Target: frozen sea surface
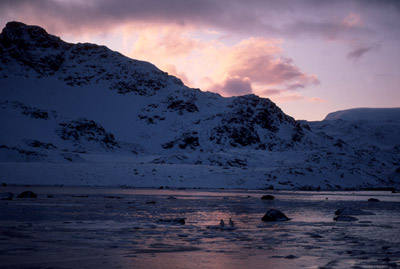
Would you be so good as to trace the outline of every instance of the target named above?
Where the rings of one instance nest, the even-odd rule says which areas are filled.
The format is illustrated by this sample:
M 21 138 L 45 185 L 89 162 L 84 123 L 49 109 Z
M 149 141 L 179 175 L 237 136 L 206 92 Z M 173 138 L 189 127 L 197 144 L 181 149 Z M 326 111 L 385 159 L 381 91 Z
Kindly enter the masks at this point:
M 0 193 L 11 192 L 15 195 L 12 201 L 0 200 L 0 268 L 353 268 L 400 268 L 400 194 L 385 192 L 325 192 L 279 191 L 211 190 L 169 190 L 108 188 L 36 187 L 9 186 L 0 188 Z M 333 221 L 335 210 L 347 206 L 375 213 L 375 215 L 356 216 L 359 221 L 345 222 Z M 266 223 L 261 221 L 262 216 L 271 208 L 283 211 L 291 220 L 286 222 Z M 238 228 L 229 232 L 206 228 L 210 225 L 217 225 L 222 218 L 227 223 L 231 217 Z M 34 199 L 15 198 L 18 193 L 29 189 L 39 195 Z M 158 221 L 185 217 L 185 225 Z M 275 200 L 267 201 L 259 199 L 266 194 L 275 195 Z M 381 202 L 368 202 L 368 198 L 377 198 Z

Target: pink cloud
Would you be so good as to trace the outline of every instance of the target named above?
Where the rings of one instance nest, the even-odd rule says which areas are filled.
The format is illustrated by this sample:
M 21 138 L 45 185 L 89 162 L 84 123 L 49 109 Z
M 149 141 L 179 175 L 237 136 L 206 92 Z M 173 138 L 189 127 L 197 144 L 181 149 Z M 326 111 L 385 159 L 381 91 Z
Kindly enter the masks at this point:
M 346 16 L 342 22 L 342 25 L 345 27 L 351 28 L 353 27 L 360 26 L 361 24 L 361 16 L 359 14 L 351 12 L 347 17 Z
M 320 98 L 316 97 L 312 97 L 307 99 L 309 101 L 307 102 L 316 103 L 325 103 L 329 102 L 325 99 Z
M 279 91 L 275 97 L 274 95 L 274 101 L 281 104 L 283 103 L 287 103 L 300 101 L 308 103 L 319 103 L 323 104 L 324 103 L 328 103 L 328 101 L 324 99 L 316 97 L 308 97 L 304 96 L 299 93 L 290 93 Z M 270 97 L 267 95 L 262 95 L 262 96 L 266 97 Z M 263 93 L 268 93 L 268 91 Z
M 258 93 L 259 89 L 268 89 L 299 90 L 308 86 L 318 84 L 319 80 L 315 75 L 306 73 L 299 69 L 290 58 L 285 56 L 281 47 L 282 41 L 257 37 L 244 39 L 234 44 L 225 44 L 218 40 L 218 35 L 212 40 L 202 40 L 194 37 L 202 34 L 202 32 L 193 32 L 191 28 L 178 26 L 172 26 L 142 28 L 135 43 L 134 43 L 130 54 L 134 58 L 150 61 L 168 72 L 181 78 L 189 86 L 217 92 L 225 96 L 246 94 L 254 92 Z M 279 91 L 275 91 L 276 96 Z
M 133 56 L 138 57 L 143 54 L 156 54 L 169 57 L 184 56 L 190 54 L 192 50 L 202 45 L 200 42 L 193 38 L 186 36 L 187 32 L 185 28 L 177 26 L 152 26 L 142 27 L 138 26 L 131 30 L 136 31 L 139 33 L 138 38 L 134 45 L 132 52 Z
M 262 38 L 249 38 L 251 39 L 244 40 L 232 49 L 229 65 L 226 70 L 230 76 L 247 77 L 254 83 L 272 86 L 273 85 L 291 85 L 291 87 L 303 88 L 307 85 L 312 84 L 318 84 L 319 81 L 315 75 L 309 75 L 300 70 L 289 57 L 285 57 L 278 41 Z
M 164 66 L 164 70 L 162 71 L 165 71 L 172 75 L 177 77 L 182 80 L 183 83 L 187 85 L 191 85 L 192 83 L 185 73 L 183 72 L 179 72 L 174 65 L 170 64 L 168 66 L 168 64 Z
M 285 95 L 281 95 L 274 98 L 274 101 L 278 103 L 285 103 L 298 101 L 306 99 L 305 98 L 305 97 L 297 93 L 293 94 Z
M 259 95 L 267 97 L 279 95 L 283 93 L 285 91 L 281 89 L 266 89 L 268 90 L 259 91 L 258 93 Z
M 208 76 L 214 80 L 214 84 L 220 84 L 228 78 L 242 79 L 246 78 L 246 83 L 250 84 L 254 92 L 259 92 L 261 88 L 275 89 L 274 93 L 278 95 L 278 88 L 282 88 L 282 90 L 294 90 L 304 88 L 310 85 L 315 85 L 320 83 L 316 75 L 306 73 L 302 71 L 294 64 L 293 60 L 283 55 L 283 51 L 280 46 L 282 41 L 267 39 L 259 37 L 257 38 L 250 38 L 242 41 L 232 46 L 221 46 L 206 49 L 214 52 L 207 55 L 219 64 L 219 69 L 215 76 Z M 210 90 L 219 90 L 211 88 L 212 86 L 206 86 Z M 230 92 L 224 86 L 224 93 Z

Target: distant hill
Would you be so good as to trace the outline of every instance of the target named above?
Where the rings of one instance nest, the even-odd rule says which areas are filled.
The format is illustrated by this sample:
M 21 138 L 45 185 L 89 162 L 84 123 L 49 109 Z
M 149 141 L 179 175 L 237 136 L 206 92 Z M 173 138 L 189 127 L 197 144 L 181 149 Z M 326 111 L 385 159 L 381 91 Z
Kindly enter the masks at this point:
M 358 120 L 383 121 L 396 121 L 400 122 L 400 108 L 355 108 L 353 109 L 343 110 L 335 112 L 329 113 L 324 120 L 339 120 L 337 119 L 345 120 L 349 120 L 353 121 Z

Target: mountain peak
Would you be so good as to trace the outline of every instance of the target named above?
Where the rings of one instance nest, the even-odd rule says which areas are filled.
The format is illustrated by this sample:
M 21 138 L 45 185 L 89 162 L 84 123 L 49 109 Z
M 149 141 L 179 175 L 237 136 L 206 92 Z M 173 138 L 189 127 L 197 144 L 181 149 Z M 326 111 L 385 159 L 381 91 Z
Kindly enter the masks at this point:
M 24 23 L 13 21 L 7 23 L 5 28 L 2 31 L 0 35 L 0 44 L 6 49 L 8 49 L 15 45 L 27 49 L 31 46 L 38 48 L 56 48 L 68 46 L 66 42 L 62 41 L 59 37 L 48 34 L 45 29 L 38 26 L 33 26 L 24 24 Z
M 72 86 L 86 85 L 95 82 L 107 80 L 112 84 L 110 88 L 123 94 L 130 92 L 145 95 L 150 94 L 158 89 L 165 88 L 169 83 L 178 86 L 184 85 L 180 80 L 163 72 L 150 63 L 130 59 L 103 46 L 99 46 L 95 44 L 83 43 L 74 44 L 65 42 L 58 37 L 47 33 L 43 28 L 13 21 L 8 23 L 0 34 L 0 77 L 17 76 L 27 76 L 31 75 L 41 77 L 56 76 L 68 85 Z M 106 66 L 114 66 L 107 70 Z

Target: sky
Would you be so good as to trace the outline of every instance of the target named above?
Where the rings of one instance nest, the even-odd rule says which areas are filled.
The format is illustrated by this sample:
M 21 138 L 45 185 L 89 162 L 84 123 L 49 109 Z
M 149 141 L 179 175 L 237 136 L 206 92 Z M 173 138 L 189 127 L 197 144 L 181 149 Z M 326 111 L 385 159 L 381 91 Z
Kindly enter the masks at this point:
M 218 93 L 225 97 L 252 94 L 272 99 L 285 113 L 297 119 L 322 120 L 329 112 L 358 107 L 400 107 L 400 0 L 200 0 L 0 0 L 0 28 L 10 20 L 43 27 L 51 34 L 59 36 L 64 40 L 72 43 L 87 42 L 104 45 L 131 58 L 148 61 L 154 64 L 160 69 L 178 77 L 188 86 Z

